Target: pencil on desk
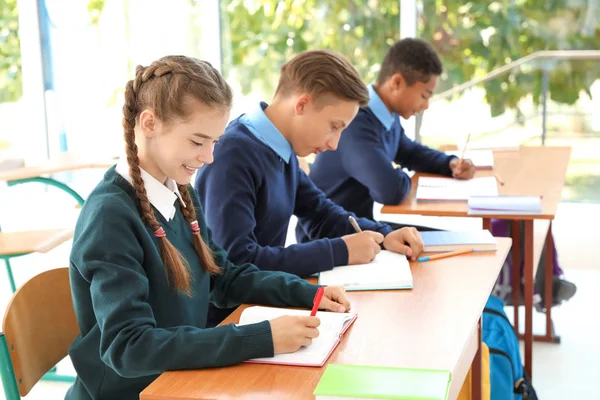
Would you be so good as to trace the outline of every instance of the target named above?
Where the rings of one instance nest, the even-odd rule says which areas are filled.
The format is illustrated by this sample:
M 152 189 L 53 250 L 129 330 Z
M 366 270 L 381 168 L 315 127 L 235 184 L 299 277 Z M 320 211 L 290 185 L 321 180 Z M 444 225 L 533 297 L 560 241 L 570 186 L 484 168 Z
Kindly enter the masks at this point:
M 426 256 L 418 258 L 417 262 L 423 262 L 433 260 L 441 259 L 450 257 L 464 254 L 471 253 L 475 251 L 472 247 L 471 249 L 467 249 L 459 250 L 448 252 L 443 253 L 430 256 Z
M 501 178 L 498 173 L 494 173 L 494 175 L 498 183 L 502 186 L 504 186 L 505 183 L 504 182 Z

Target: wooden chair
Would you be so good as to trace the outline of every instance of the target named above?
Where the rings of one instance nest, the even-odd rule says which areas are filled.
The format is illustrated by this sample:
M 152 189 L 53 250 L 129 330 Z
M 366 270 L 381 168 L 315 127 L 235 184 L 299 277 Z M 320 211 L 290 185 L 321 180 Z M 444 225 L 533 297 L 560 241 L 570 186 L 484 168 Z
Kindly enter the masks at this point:
M 73 309 L 68 268 L 48 270 L 34 277 L 21 286 L 13 296 L 7 308 L 3 323 L 3 333 L 0 333 L 0 373 L 7 400 L 16 400 L 28 394 L 34 385 L 61 360 L 68 354 L 68 349 L 79 332 L 76 317 Z

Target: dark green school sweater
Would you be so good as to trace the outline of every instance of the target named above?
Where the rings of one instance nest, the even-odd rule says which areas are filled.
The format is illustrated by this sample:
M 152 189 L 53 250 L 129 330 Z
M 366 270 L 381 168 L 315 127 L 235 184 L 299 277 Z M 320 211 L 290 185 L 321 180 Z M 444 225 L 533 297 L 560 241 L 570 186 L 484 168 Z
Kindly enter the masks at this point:
M 213 242 L 193 189 L 189 189 L 195 204 L 202 235 L 214 252 L 216 263 L 224 268 L 221 275 L 210 277 L 202 268 L 193 247 L 191 229 L 176 203 L 176 216 L 168 223 L 156 209 L 155 214 L 171 242 L 189 262 L 192 271 L 194 296 L 190 298 L 170 288 L 159 252 L 158 240 L 140 218 L 139 205 L 132 187 L 113 167 L 107 171 L 104 178 L 87 199 L 77 223 L 70 260 L 70 277 L 74 307 L 81 333 L 73 342 L 69 354 L 77 372 L 77 380 L 67 394 L 66 399 L 138 399 L 140 392 L 164 371 L 228 366 L 250 358 L 273 356 L 272 333 L 268 322 L 237 327 L 233 324 L 205 330 L 209 300 L 219 307 L 231 307 L 245 302 L 281 306 L 311 307 L 317 287 L 286 273 L 261 271 L 251 263 L 237 266 L 230 263 L 225 252 Z

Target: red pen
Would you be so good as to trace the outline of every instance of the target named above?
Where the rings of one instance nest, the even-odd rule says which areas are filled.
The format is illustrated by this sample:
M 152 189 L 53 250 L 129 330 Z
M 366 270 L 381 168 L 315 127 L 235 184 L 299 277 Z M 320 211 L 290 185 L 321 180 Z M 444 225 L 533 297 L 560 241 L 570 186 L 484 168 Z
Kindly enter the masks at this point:
M 316 293 L 314 300 L 313 299 L 314 304 L 310 315 L 312 316 L 316 316 L 317 311 L 320 305 L 324 292 L 324 287 L 322 286 L 320 287 L 319 287 Z

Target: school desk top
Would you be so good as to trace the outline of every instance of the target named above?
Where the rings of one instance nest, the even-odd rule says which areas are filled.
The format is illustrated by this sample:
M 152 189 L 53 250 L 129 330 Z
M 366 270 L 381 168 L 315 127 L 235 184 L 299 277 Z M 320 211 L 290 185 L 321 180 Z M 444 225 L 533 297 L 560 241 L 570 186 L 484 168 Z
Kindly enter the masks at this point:
M 353 311 L 358 313 L 358 317 L 327 362 L 338 364 L 349 364 L 444 369 L 452 372 L 450 398 L 456 397 L 462 385 L 478 347 L 477 325 L 482 311 L 511 245 L 511 239 L 498 238 L 497 252 L 476 253 L 424 263 L 411 263 L 414 282 L 414 290 L 348 292 Z M 182 371 L 171 371 L 164 373 L 141 393 L 140 400 L 247 399 L 314 399 L 313 392 L 325 368 L 249 364 L 244 363 L 229 368 Z M 237 322 L 244 305 L 226 319 L 224 323 Z
M 546 233 L 537 234 L 538 226 L 534 229 L 533 220 L 554 220 L 561 197 L 571 152 L 571 147 L 520 147 L 516 149 L 503 149 L 494 151 L 494 170 L 477 171 L 475 177 L 498 175 L 505 185 L 498 185 L 499 195 L 542 196 L 542 212 L 533 214 L 506 215 L 490 213 L 489 215 L 473 215 L 484 219 L 484 227 L 488 227 L 490 218 L 525 221 L 525 231 L 524 268 L 525 338 L 524 366 L 529 376 L 533 376 L 532 365 L 533 339 L 533 279 L 535 268 L 538 264 L 544 242 L 537 239 Z M 383 206 L 381 214 L 415 214 L 435 216 L 455 216 L 464 217 L 469 216 L 467 202 L 417 202 L 415 197 L 419 177 L 429 175 L 417 173 L 412 177 L 411 192 L 401 204 L 394 206 Z M 556 341 L 552 327 L 551 306 L 546 313 L 546 335 L 539 339 L 551 342 Z M 518 308 L 514 308 L 514 326 L 518 331 L 519 321 Z M 545 289 L 547 301 L 551 301 L 551 283 Z M 551 282 L 552 268 L 547 268 L 546 281 Z M 512 302 L 518 302 L 518 291 L 514 290 Z M 512 236 L 516 243 L 520 236 Z M 519 255 L 519 250 L 512 255 Z M 543 229 L 549 226 L 544 224 Z
M 12 256 L 34 252 L 44 253 L 50 250 L 73 237 L 73 228 L 66 228 L 64 229 L 53 229 L 32 231 L 14 232 L 0 232 L 0 256 Z
M 494 151 L 494 170 L 476 170 L 476 177 L 492 176 L 496 173 L 505 184 L 498 186 L 499 195 L 532 196 L 542 196 L 542 213 L 533 215 L 494 215 L 492 211 L 489 215 L 477 215 L 476 217 L 518 220 L 533 219 L 554 219 L 564 183 L 571 152 L 571 147 L 545 147 L 521 147 L 517 150 L 499 151 Z M 400 205 L 386 205 L 381 209 L 381 214 L 415 214 L 435 216 L 468 216 L 467 202 L 440 201 L 436 202 L 417 201 L 415 196 L 419 177 L 433 176 L 429 174 L 416 173 L 412 178 L 411 191 Z
M 104 157 L 91 154 L 69 152 L 65 152 L 38 165 L 21 167 L 0 172 L 0 181 L 13 181 L 38 177 L 55 173 L 69 171 L 92 168 L 107 168 L 117 163 L 117 158 L 112 158 L 108 156 Z

